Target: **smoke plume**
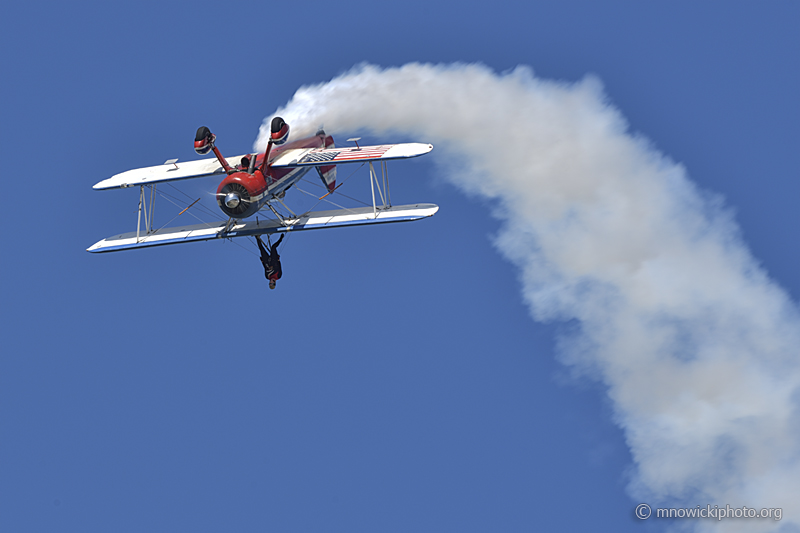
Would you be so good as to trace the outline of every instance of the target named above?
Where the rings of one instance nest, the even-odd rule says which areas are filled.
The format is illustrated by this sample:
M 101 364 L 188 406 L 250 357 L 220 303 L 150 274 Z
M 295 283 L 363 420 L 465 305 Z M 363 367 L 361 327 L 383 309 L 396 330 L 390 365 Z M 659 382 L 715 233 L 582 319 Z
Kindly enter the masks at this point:
M 737 226 L 719 198 L 699 190 L 688 178 L 685 169 L 656 150 L 649 141 L 630 132 L 624 116 L 608 102 L 600 82 L 592 76 L 572 84 L 539 79 L 526 67 L 500 75 L 483 66 L 410 64 L 397 68 L 358 67 L 326 83 L 300 88 L 286 106 L 275 112 L 292 125 L 294 135 L 313 133 L 320 123 L 337 132 L 394 133 L 436 145 L 435 155 L 455 187 L 491 199 L 502 226 L 495 243 L 498 250 L 517 266 L 525 300 L 535 321 L 568 321 L 576 326 L 559 340 L 559 357 L 575 371 L 603 382 L 613 406 L 615 421 L 623 430 L 634 461 L 634 476 L 629 488 L 632 497 L 650 503 L 783 508 L 783 520 L 692 520 L 696 530 L 767 531 L 800 525 L 800 366 L 797 355 L 800 344 L 800 317 L 794 303 L 764 272 L 742 241 Z M 255 144 L 265 148 L 269 116 Z

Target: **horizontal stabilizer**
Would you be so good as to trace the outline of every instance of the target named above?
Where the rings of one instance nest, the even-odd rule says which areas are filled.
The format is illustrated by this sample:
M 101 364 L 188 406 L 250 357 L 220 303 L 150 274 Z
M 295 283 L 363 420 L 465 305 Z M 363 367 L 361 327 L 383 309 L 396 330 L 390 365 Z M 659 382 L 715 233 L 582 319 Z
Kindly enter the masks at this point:
M 87 251 L 99 253 L 207 240 L 318 229 L 381 223 L 400 222 L 417 220 L 434 215 L 440 209 L 434 204 L 416 204 L 377 209 L 377 215 L 372 207 L 313 212 L 294 219 L 284 219 L 284 224 L 275 220 L 255 220 L 241 221 L 225 231 L 226 223 L 222 221 L 214 223 L 165 228 L 149 234 L 141 234 L 138 239 L 136 232 L 125 233 L 104 239 L 91 246 Z

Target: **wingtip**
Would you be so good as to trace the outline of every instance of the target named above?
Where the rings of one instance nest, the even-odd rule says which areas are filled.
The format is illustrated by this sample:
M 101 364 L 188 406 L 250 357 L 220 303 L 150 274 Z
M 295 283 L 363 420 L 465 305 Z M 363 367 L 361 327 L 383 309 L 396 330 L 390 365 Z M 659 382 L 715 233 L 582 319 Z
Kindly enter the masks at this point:
M 108 183 L 110 179 L 106 179 L 99 182 L 93 185 L 93 190 L 102 190 L 110 188 L 107 184 Z

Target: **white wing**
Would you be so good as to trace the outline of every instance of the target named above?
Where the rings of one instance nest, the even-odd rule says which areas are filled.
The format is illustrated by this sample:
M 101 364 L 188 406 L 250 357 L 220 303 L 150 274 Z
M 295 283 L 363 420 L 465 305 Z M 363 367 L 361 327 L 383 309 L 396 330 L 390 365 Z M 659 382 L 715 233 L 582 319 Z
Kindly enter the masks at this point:
M 99 190 L 128 187 L 161 182 L 180 180 L 218 175 L 222 175 L 226 173 L 216 158 L 166 164 L 130 170 L 113 176 L 94 185 L 94 190 Z M 243 156 L 248 154 L 227 158 L 233 164 L 237 164 Z
M 270 166 L 277 168 L 330 165 L 336 165 L 346 163 L 413 158 L 428 153 L 434 148 L 431 144 L 415 143 L 370 146 L 320 149 L 320 148 L 290 149 L 282 152 L 273 160 Z M 202 160 L 166 164 L 130 170 L 113 176 L 94 185 L 94 190 L 102 190 L 126 187 L 226 174 L 216 157 Z M 257 154 L 244 154 L 237 156 L 226 158 L 229 162 L 237 162 L 246 155 L 252 156 Z
M 413 158 L 429 153 L 433 148 L 432 144 L 414 143 L 405 143 L 403 144 L 391 144 L 371 146 L 336 148 L 317 148 L 293 149 L 284 151 L 272 161 L 271 166 L 277 168 L 309 166 L 332 165 L 355 162 L 361 162 Z
M 275 220 L 257 220 L 239 221 L 225 232 L 226 222 L 221 221 L 209 224 L 200 224 L 162 229 L 150 234 L 141 234 L 138 238 L 135 231 L 106 238 L 89 247 L 86 251 L 99 253 L 191 242 L 256 235 L 370 224 L 410 221 L 417 220 L 434 215 L 440 209 L 434 204 L 413 204 L 380 209 L 376 213 L 372 207 L 316 212 L 312 212 L 294 219 L 285 219 L 286 226 Z

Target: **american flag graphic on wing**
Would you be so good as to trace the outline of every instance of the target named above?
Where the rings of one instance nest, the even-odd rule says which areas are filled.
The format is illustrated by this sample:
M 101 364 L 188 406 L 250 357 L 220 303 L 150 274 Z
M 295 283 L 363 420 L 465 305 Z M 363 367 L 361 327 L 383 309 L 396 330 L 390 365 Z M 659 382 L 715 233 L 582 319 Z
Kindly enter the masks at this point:
M 322 149 L 313 150 L 301 158 L 297 164 L 321 163 L 328 162 L 332 163 L 373 159 L 379 158 L 395 145 L 379 145 L 377 146 L 367 146 L 359 148 L 355 147 L 340 148 Z

